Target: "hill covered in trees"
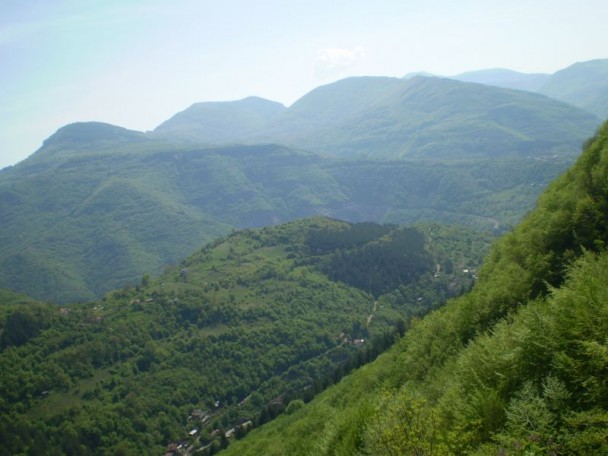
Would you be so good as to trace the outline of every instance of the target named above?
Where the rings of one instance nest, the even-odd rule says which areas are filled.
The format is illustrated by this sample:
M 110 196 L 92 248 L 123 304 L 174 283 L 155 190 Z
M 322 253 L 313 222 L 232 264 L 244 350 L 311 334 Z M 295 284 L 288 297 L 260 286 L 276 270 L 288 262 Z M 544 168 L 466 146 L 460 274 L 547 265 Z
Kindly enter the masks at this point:
M 143 274 L 157 274 L 168 264 L 175 264 L 195 247 L 229 232 L 233 228 L 258 227 L 316 215 L 325 215 L 354 222 L 367 221 L 402 224 L 429 221 L 460 224 L 487 231 L 502 232 L 515 224 L 532 205 L 540 190 L 573 160 L 572 155 L 437 161 L 333 159 L 277 145 L 206 147 L 174 143 L 106 124 L 83 123 L 66 126 L 46 141 L 42 149 L 23 162 L 0 173 L 0 286 L 39 298 L 62 303 L 98 299 L 105 291 L 136 283 Z
M 479 273 L 479 278 L 472 291 L 418 321 L 395 346 L 372 363 L 356 371 L 300 409 L 250 433 L 246 438 L 231 445 L 225 454 L 373 454 L 502 455 L 547 454 L 598 455 L 607 453 L 608 392 L 606 382 L 606 333 L 608 322 L 608 298 L 605 285 L 608 281 L 608 187 L 608 127 L 607 123 L 569 171 L 554 181 L 542 195 L 535 210 L 493 246 Z
M 419 76 L 411 79 L 380 77 L 352 77 L 314 89 L 258 129 L 244 130 L 237 125 L 231 138 L 226 137 L 224 142 L 275 143 L 346 158 L 403 159 L 440 159 L 444 160 L 558 155 L 563 156 L 578 152 L 581 141 L 590 135 L 600 121 L 594 115 L 565 103 L 537 94 L 440 78 Z M 160 125 L 154 133 L 173 133 L 173 137 L 182 139 L 197 138 L 204 143 L 209 126 L 208 114 L 196 105 L 172 117 L 170 131 L 167 124 Z M 232 118 L 221 116 L 225 123 L 223 129 L 229 132 Z M 223 103 L 224 109 L 233 111 L 238 106 L 233 103 Z M 208 134 L 210 143 L 214 143 L 214 134 Z M 246 112 L 234 117 L 240 119 Z
M 166 445 L 180 441 L 211 452 L 226 444 L 226 433 L 248 422 L 247 428 L 267 420 L 284 410 L 293 399 L 307 400 L 356 366 L 373 359 L 404 331 L 410 318 L 423 314 L 472 286 L 473 274 L 492 238 L 471 231 L 433 224 L 410 228 L 369 223 L 355 224 L 319 217 L 267 228 L 238 231 L 207 245 L 156 278 L 144 275 L 137 285 L 107 293 L 101 301 L 60 307 L 8 292 L 0 292 L 0 454 L 160 454 Z
M 41 299 L 63 303 L 97 299 L 109 290 L 136 283 L 143 274 L 158 274 L 166 265 L 176 263 L 195 247 L 236 229 L 265 226 L 320 214 L 349 221 L 404 224 L 425 221 L 454 223 L 496 233 L 508 231 L 529 210 L 540 191 L 575 159 L 585 138 L 590 136 L 600 121 L 593 114 L 542 95 L 433 77 L 395 78 L 363 77 L 346 79 L 314 89 L 289 107 L 255 97 L 233 102 L 197 103 L 160 125 L 155 131 L 143 133 L 97 122 L 82 122 L 65 126 L 48 138 L 40 149 L 23 162 L 0 171 L 0 286 Z

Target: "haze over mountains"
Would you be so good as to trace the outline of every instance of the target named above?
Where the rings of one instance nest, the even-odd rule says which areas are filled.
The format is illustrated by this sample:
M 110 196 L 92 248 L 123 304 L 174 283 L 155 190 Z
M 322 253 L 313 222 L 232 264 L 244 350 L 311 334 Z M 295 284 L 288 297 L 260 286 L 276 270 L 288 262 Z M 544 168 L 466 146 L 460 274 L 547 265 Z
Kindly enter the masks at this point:
M 0 454 L 153 454 L 210 455 L 230 444 L 226 454 L 444 454 L 449 455 L 606 454 L 608 290 L 608 127 L 594 113 L 541 94 L 449 79 L 419 76 L 410 78 L 350 78 L 315 89 L 289 108 L 255 97 L 235 102 L 196 104 L 147 134 L 97 122 L 72 123 L 58 130 L 29 159 L 0 172 Z M 570 78 L 577 100 L 597 67 L 582 65 L 589 78 Z M 496 234 L 504 235 L 485 255 Z M 15 291 L 53 302 L 38 302 Z M 370 364 L 392 342 L 394 347 Z
M 474 84 L 466 84 L 446 79 L 418 77 L 406 80 L 395 78 L 361 77 L 347 79 L 313 90 L 277 116 L 278 109 L 267 110 L 270 102 L 248 99 L 237 102 L 196 104 L 159 126 L 154 133 L 203 142 L 209 137 L 209 143 L 226 142 L 252 143 L 271 142 L 343 157 L 451 159 L 525 155 L 553 154 L 553 149 L 572 145 L 574 150 L 580 143 L 577 133 L 583 125 L 597 124 L 598 120 L 592 115 L 542 96 Z M 233 118 L 235 122 L 232 138 L 217 135 L 218 131 L 228 132 Z M 222 126 L 216 114 L 221 108 L 227 123 Z M 255 111 L 255 123 L 251 116 Z
M 601 120 L 590 112 L 539 94 L 439 78 L 415 77 L 410 79 L 364 77 L 347 79 L 315 89 L 289 107 L 254 97 L 235 102 L 199 103 L 172 117 L 152 132 L 143 133 L 96 122 L 71 124 L 58 130 L 28 160 L 0 171 L 0 286 L 29 293 L 34 297 L 65 302 L 99 297 L 105 291 L 138 281 L 144 273 L 158 273 L 166 264 L 178 261 L 198 246 L 234 228 L 261 226 L 319 214 L 355 221 L 406 223 L 429 220 L 457 223 L 490 230 L 509 228 L 531 207 L 540 190 L 576 157 L 584 140 L 592 134 Z M 584 92 L 584 80 L 578 79 L 576 92 Z
M 540 93 L 571 104 L 593 113 L 603 119 L 608 118 L 608 59 L 598 59 L 590 61 L 576 63 L 553 74 L 527 74 L 505 69 L 495 69 L 467 72 L 452 77 L 453 79 L 515 89 L 524 90 Z

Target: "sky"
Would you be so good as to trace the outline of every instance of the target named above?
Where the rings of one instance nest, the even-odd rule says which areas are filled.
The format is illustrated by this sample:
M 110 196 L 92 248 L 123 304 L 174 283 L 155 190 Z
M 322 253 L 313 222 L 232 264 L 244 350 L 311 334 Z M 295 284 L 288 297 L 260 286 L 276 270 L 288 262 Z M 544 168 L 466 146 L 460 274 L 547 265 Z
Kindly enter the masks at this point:
M 603 0 L 348 0 L 0 0 L 0 168 L 15 164 L 36 151 L 47 137 L 66 124 L 82 121 L 100 121 L 146 132 L 196 102 L 237 100 L 254 95 L 289 105 L 316 87 L 345 77 L 368 75 L 401 77 L 409 73 L 423 71 L 445 76 L 486 68 L 505 68 L 528 73 L 552 73 L 580 61 L 608 57 L 608 2 Z

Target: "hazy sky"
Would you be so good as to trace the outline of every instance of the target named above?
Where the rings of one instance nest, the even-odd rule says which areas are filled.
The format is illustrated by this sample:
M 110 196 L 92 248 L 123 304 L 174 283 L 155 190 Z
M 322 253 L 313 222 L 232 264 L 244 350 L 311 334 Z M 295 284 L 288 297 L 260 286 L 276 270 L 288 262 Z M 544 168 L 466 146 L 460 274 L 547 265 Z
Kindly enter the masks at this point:
M 151 130 L 172 115 L 199 101 L 235 100 L 256 95 L 289 105 L 313 88 L 347 76 L 362 75 L 400 76 L 420 70 L 448 76 L 471 70 L 500 67 L 526 72 L 554 72 L 575 62 L 608 57 L 608 2 L 604 0 L 376 0 L 302 0 L 0 0 L 0 168 L 14 164 L 35 151 L 45 138 L 65 124 L 78 121 L 102 121 L 141 131 Z

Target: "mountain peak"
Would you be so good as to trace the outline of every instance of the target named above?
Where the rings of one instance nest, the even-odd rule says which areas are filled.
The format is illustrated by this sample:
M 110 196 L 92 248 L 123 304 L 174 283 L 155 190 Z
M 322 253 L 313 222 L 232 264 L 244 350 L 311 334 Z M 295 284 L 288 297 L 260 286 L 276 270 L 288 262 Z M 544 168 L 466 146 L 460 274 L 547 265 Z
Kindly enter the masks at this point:
M 280 103 L 258 97 L 252 96 L 236 101 L 199 102 L 180 112 L 157 127 L 151 134 L 157 136 L 171 136 L 183 139 L 201 142 L 209 144 L 215 144 L 227 141 L 231 142 L 243 136 L 250 131 L 262 128 L 283 113 L 287 108 Z
M 88 148 L 93 144 L 103 141 L 132 140 L 143 139 L 145 134 L 107 123 L 99 122 L 77 122 L 62 127 L 43 142 L 43 148 L 60 144 L 64 145 L 68 144 L 85 146 Z
M 193 103 L 190 107 L 185 110 L 175 115 L 182 115 L 180 114 L 188 113 L 193 110 L 201 109 L 218 108 L 216 109 L 246 108 L 261 111 L 281 111 L 286 108 L 281 103 L 255 96 L 250 96 L 239 100 L 225 101 L 206 101 Z M 161 128 L 166 122 L 156 128 Z

